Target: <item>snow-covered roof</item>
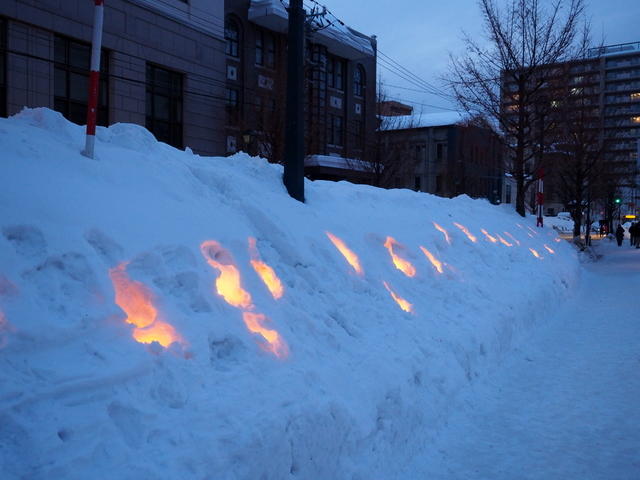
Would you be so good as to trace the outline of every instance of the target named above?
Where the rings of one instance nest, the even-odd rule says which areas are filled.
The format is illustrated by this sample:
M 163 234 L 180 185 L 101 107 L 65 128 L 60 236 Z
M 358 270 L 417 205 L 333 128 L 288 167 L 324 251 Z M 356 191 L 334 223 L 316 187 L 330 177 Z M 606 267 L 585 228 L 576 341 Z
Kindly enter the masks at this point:
M 340 156 L 324 155 L 310 155 L 305 158 L 305 166 L 310 167 L 325 167 L 359 171 L 368 171 L 372 170 L 372 165 L 368 162 L 362 160 L 346 158 Z
M 380 130 L 385 131 L 402 130 L 409 129 L 435 127 L 452 125 L 463 122 L 467 119 L 466 113 L 453 111 L 451 112 L 425 113 L 400 116 L 380 116 L 381 123 Z
M 372 38 L 336 21 L 332 22 L 325 20 L 320 24 L 318 19 L 314 20 L 318 27 L 326 27 L 312 35 L 313 40 L 327 46 L 333 52 L 346 58 L 357 58 L 363 54 L 373 56 L 375 52 L 372 43 Z M 283 2 L 279 0 L 251 0 L 248 17 L 250 21 L 269 29 L 283 33 L 288 30 L 288 13 L 284 4 L 288 5 L 288 1 Z

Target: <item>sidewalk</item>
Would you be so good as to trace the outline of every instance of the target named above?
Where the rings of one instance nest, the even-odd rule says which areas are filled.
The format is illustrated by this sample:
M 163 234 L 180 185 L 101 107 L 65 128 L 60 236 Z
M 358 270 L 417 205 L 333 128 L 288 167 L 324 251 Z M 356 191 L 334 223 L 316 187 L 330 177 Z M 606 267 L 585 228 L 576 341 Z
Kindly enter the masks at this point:
M 449 424 L 437 437 L 435 443 L 400 474 L 398 478 L 517 480 L 637 480 L 640 476 L 640 319 L 640 250 L 603 243 L 599 249 L 603 257 L 599 262 L 586 265 L 579 294 L 569 304 L 562 306 L 554 317 L 534 331 L 531 340 L 512 353 L 499 370 L 470 388 L 457 404 Z

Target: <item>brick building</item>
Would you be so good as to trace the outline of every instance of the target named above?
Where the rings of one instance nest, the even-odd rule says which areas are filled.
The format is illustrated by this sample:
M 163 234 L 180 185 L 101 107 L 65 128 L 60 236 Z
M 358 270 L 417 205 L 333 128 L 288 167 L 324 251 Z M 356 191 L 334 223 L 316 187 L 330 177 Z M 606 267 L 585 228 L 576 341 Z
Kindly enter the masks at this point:
M 104 125 L 120 122 L 130 122 L 144 125 L 160 140 L 180 148 L 189 147 L 200 154 L 219 155 L 225 151 L 225 105 L 224 0 L 106 0 L 105 6 L 103 44 L 98 123 Z M 81 124 L 86 123 L 87 86 L 94 7 L 94 2 L 86 0 L 1 0 L 0 5 L 0 115 L 11 115 L 25 107 L 48 107 L 61 112 L 71 121 Z
M 434 194 L 445 197 L 453 197 L 463 194 L 476 198 L 485 198 L 494 203 L 500 203 L 502 184 L 502 148 L 498 137 L 490 130 L 467 123 L 463 114 L 456 112 L 381 116 L 381 125 L 380 130 L 381 142 L 382 170 L 387 172 L 381 186 L 400 188 L 407 188 Z
M 375 106 L 376 64 L 376 43 L 374 37 L 369 37 L 336 22 L 327 21 L 323 29 L 318 22 L 310 27 L 306 38 L 305 81 L 306 152 L 305 173 L 313 179 L 346 179 L 356 182 L 367 182 L 370 174 L 362 165 L 372 154 L 376 124 Z M 226 0 L 225 5 L 227 108 L 226 149 L 228 153 L 240 150 L 263 155 L 273 161 L 282 161 L 284 149 L 284 128 L 286 76 L 286 35 L 288 27 L 288 14 L 280 0 Z

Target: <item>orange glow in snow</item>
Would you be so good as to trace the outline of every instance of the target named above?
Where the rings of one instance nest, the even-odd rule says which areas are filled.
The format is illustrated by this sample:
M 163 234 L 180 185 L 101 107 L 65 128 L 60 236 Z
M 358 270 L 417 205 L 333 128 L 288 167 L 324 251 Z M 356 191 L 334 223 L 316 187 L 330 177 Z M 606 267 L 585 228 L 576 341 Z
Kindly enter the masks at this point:
M 266 328 L 263 324 L 268 319 L 265 315 L 258 313 L 244 311 L 243 314 L 243 320 L 248 330 L 253 333 L 261 336 L 267 343 L 263 345 L 266 350 L 281 358 L 285 358 L 289 353 L 287 345 L 276 330 Z
M 498 241 L 497 239 L 488 233 L 485 229 L 481 229 L 481 231 L 489 241 L 493 243 L 497 243 Z
M 442 262 L 436 259 L 434 255 L 428 250 L 420 245 L 420 248 L 424 254 L 428 259 L 437 271 L 441 274 L 443 273 L 443 269 Z
M 498 233 L 497 237 L 500 242 L 504 245 L 508 247 L 513 247 L 513 244 L 509 242 L 501 236 Z
M 363 270 L 360 264 L 358 256 L 351 250 L 350 250 L 342 240 L 329 232 L 325 232 L 329 239 L 344 257 L 350 265 L 358 275 L 363 275 Z
M 563 240 L 560 238 L 556 238 L 553 240 L 557 243 L 559 243 Z
M 451 244 L 451 239 L 447 231 L 441 226 L 435 222 L 433 222 L 434 227 L 444 235 L 446 241 L 450 246 Z
M 260 313 L 255 312 L 255 307 L 252 302 L 251 296 L 241 285 L 240 273 L 235 265 L 231 254 L 216 241 L 211 240 L 203 242 L 200 246 L 201 252 L 211 267 L 221 272 L 215 283 L 217 292 L 229 304 L 243 310 L 243 321 L 249 331 L 262 337 L 266 343 L 263 348 L 280 358 L 285 358 L 288 354 L 288 347 L 277 331 L 264 327 L 263 322 L 267 321 L 267 317 Z
M 141 343 L 148 343 L 157 342 L 165 348 L 175 342 L 183 343 L 182 339 L 171 325 L 159 319 L 152 292 L 143 283 L 131 279 L 125 270 L 129 262 L 124 262 L 108 271 L 115 291 L 115 302 L 127 315 L 126 322 L 135 326 L 132 335 L 135 340 Z
M 416 273 L 414 266 L 408 261 L 395 254 L 394 250 L 394 246 L 400 246 L 396 240 L 391 237 L 387 237 L 386 241 L 384 245 L 388 250 L 393 262 L 397 269 L 403 272 L 406 276 L 410 277 L 414 277 Z
M 533 256 L 534 256 L 539 259 L 542 259 L 541 255 L 534 249 L 530 248 L 529 249 Z
M 394 300 L 399 306 L 402 310 L 409 313 L 413 313 L 413 305 L 406 300 L 398 296 L 390 287 L 387 283 L 383 281 L 383 284 Z
M 544 248 L 551 254 L 555 254 L 555 251 L 547 245 L 545 243 Z
M 521 244 L 515 237 L 508 232 L 505 231 L 504 234 L 510 238 L 510 239 L 514 241 L 516 245 L 520 246 Z
M 252 305 L 252 299 L 250 294 L 242 288 L 240 278 L 240 273 L 235 265 L 231 256 L 227 251 L 223 249 L 219 243 L 215 241 L 204 241 L 200 247 L 203 255 L 211 267 L 219 270 L 220 274 L 215 282 L 217 293 L 224 298 L 226 302 L 235 307 L 242 308 L 250 308 Z
M 477 243 L 477 237 L 470 233 L 468 229 L 464 226 L 458 223 L 454 222 L 454 225 L 458 228 L 466 235 L 468 239 L 475 243 L 476 241 Z
M 273 269 L 267 264 L 261 260 L 256 245 L 256 238 L 250 237 L 248 241 L 249 243 L 249 249 L 251 257 L 251 264 L 254 269 L 272 295 L 275 300 L 282 298 L 284 292 L 284 288 L 279 278 Z

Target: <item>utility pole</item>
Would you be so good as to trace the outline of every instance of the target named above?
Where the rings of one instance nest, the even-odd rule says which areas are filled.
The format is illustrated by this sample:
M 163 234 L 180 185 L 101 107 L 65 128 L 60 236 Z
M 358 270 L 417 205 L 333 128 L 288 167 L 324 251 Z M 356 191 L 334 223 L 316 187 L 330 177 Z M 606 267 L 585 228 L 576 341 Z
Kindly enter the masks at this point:
M 285 157 L 283 181 L 290 196 L 295 199 L 304 202 L 304 70 L 304 36 L 306 13 L 303 7 L 303 0 L 290 0 L 288 11 L 289 15 L 288 40 L 288 59 L 286 105 L 285 134 Z
M 94 158 L 94 152 L 97 110 L 99 82 L 100 68 L 100 63 L 104 10 L 104 0 L 94 0 L 95 5 L 94 16 L 90 73 L 87 116 L 86 135 L 85 149 L 81 153 L 85 156 L 92 159 Z

